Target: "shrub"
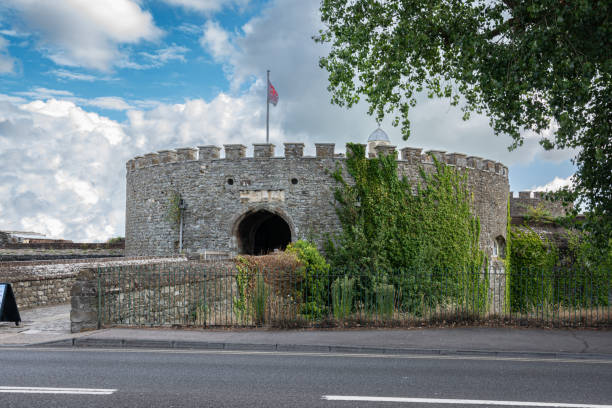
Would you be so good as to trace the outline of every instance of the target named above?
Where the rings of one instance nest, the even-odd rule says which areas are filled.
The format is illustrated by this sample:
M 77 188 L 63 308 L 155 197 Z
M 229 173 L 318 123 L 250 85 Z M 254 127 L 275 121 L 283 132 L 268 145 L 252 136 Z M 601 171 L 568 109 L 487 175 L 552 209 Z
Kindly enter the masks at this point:
M 288 245 L 286 252 L 295 255 L 300 263 L 299 274 L 301 280 L 297 290 L 296 297 L 303 300 L 303 304 L 301 312 L 306 318 L 320 318 L 326 314 L 328 305 L 329 281 L 330 266 L 319 252 L 315 244 L 307 241 L 299 240 Z
M 565 306 L 583 307 L 596 306 L 609 306 L 609 294 L 612 281 L 612 238 L 610 238 L 607 250 L 595 246 L 590 236 L 579 232 L 569 231 L 567 235 L 568 241 L 568 248 L 559 271 L 555 271 L 558 282 L 557 299 Z
M 553 283 L 554 279 L 553 270 L 558 260 L 558 251 L 548 240 L 540 238 L 538 234 L 529 227 L 511 228 L 512 247 L 510 255 L 510 269 L 507 283 L 509 287 L 511 312 L 527 312 L 544 304 L 553 303 Z

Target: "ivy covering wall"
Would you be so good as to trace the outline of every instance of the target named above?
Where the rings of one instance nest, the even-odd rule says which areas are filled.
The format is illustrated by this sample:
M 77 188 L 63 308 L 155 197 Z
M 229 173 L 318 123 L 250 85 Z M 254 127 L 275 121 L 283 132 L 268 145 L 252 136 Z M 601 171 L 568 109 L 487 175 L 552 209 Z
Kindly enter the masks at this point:
M 612 250 L 603 256 L 594 250 L 588 236 L 570 230 L 566 231 L 567 248 L 562 251 L 553 243 L 526 225 L 509 229 L 512 245 L 510 252 L 510 267 L 508 273 L 507 285 L 509 292 L 509 304 L 511 311 L 525 313 L 544 308 L 584 308 L 608 305 L 612 279 Z
M 341 166 L 332 174 L 340 185 L 336 190 L 337 212 L 343 231 L 329 239 L 325 252 L 333 270 L 341 269 L 356 278 L 356 291 L 364 296 L 376 296 L 373 288 L 389 283 L 396 287 L 398 301 L 405 310 L 417 310 L 423 303 L 433 305 L 448 301 L 462 301 L 467 294 L 477 297 L 471 303 L 485 306 L 487 282 L 482 279 L 485 257 L 479 246 L 480 223 L 472 211 L 472 196 L 467 184 L 467 174 L 434 160 L 434 170 L 430 172 L 420 169 L 421 183 L 412 186 L 405 178 L 399 178 L 396 157 L 391 155 L 371 159 L 365 158 L 365 146 L 348 143 L 346 167 L 350 179 L 346 178 Z

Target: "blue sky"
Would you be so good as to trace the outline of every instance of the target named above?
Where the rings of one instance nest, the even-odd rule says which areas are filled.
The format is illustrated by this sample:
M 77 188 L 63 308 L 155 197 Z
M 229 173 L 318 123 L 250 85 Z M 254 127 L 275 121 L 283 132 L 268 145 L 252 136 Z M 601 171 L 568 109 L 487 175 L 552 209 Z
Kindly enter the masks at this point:
M 280 95 L 279 105 L 271 109 L 271 140 L 282 155 L 282 142 L 299 141 L 307 144 L 306 153 L 312 154 L 314 142 L 336 142 L 336 151 L 343 151 L 346 142 L 364 142 L 376 125 L 363 103 L 349 110 L 330 105 L 325 72 L 318 69 L 318 60 L 327 50 L 310 39 L 321 28 L 317 0 L 111 0 L 93 2 L 86 0 L 4 0 L 0 5 L 0 230 L 30 230 L 81 241 L 98 241 L 124 234 L 125 162 L 133 156 L 163 149 L 207 144 L 242 143 L 248 145 L 265 140 L 265 70 L 272 70 L 271 79 Z M 409 146 L 460 152 L 500 161 L 509 166 L 511 190 L 548 189 L 568 183 L 574 169 L 570 161 L 574 151 L 544 152 L 538 144 L 539 135 L 526 132 L 524 146 L 509 153 L 510 138 L 494 136 L 485 117 L 475 115 L 468 123 L 461 120 L 461 112 L 443 100 L 430 100 L 423 96 L 411 114 L 413 136 L 406 142 L 386 118 L 382 125 L 398 148 Z

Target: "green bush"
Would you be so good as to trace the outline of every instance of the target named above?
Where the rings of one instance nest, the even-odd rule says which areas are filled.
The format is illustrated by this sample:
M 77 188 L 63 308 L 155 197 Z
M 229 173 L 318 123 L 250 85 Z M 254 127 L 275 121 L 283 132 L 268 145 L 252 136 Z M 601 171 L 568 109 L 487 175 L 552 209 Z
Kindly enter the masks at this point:
M 510 311 L 515 312 L 527 312 L 540 308 L 578 307 L 607 306 L 609 302 L 609 295 L 612 279 L 612 240 L 607 252 L 603 252 L 593 245 L 589 236 L 569 229 L 567 233 L 568 248 L 561 253 L 557 247 L 528 227 L 512 227 L 510 234 L 512 245 L 509 252 L 509 265 L 506 284 L 508 289 Z
M 565 306 L 581 307 L 598 306 L 609 306 L 609 295 L 612 282 L 612 238 L 610 238 L 608 248 L 602 249 L 594 245 L 590 236 L 585 234 L 569 230 L 567 234 L 568 242 L 568 249 L 561 261 L 561 267 L 556 273 L 558 284 L 557 296 L 560 303 Z
M 336 319 L 339 320 L 343 319 L 349 316 L 352 310 L 353 302 L 355 280 L 348 277 L 347 275 L 342 278 L 338 278 L 333 282 L 331 286 L 332 300 L 333 314 Z
M 506 283 L 509 287 L 510 301 L 510 309 L 514 312 L 527 312 L 535 308 L 554 303 L 554 293 L 553 288 L 554 276 L 553 272 L 558 260 L 558 250 L 548 240 L 540 238 L 538 234 L 528 227 L 510 229 L 512 244 L 510 256 L 510 269 Z
M 287 254 L 294 254 L 302 265 L 298 271 L 301 281 L 297 288 L 297 292 L 296 297 L 302 299 L 303 304 L 301 310 L 301 314 L 308 318 L 319 318 L 324 316 L 327 312 L 328 302 L 330 266 L 319 252 L 315 244 L 303 240 L 299 240 L 288 245 L 286 249 Z

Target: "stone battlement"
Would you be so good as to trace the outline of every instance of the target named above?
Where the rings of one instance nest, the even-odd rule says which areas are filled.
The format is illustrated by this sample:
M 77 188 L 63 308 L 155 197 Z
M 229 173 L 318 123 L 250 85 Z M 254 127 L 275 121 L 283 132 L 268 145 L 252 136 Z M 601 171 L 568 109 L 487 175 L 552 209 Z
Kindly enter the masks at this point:
M 180 148 L 172 150 L 163 150 L 139 156 L 129 160 L 126 164 L 128 172 L 142 168 L 170 163 L 193 161 L 258 159 L 285 159 L 289 160 L 302 159 L 344 159 L 344 154 L 335 152 L 335 143 L 315 143 L 316 156 L 304 156 L 304 143 L 284 143 L 284 156 L 275 156 L 275 144 L 253 144 L 253 157 L 246 157 L 247 146 L 240 144 L 227 144 L 223 145 L 225 156 L 221 158 L 221 147 L 212 145 L 200 146 L 196 148 Z M 507 177 L 509 168 L 501 163 L 456 152 L 450 153 L 438 150 L 431 150 L 423 152 L 421 148 L 405 147 L 399 150 L 399 160 L 411 164 L 434 164 L 434 158 L 440 162 L 459 167 L 475 169 Z M 386 145 L 376 146 L 377 153 L 386 155 L 397 154 L 396 146 Z
M 541 191 L 520 191 L 516 197 L 515 192 L 510 192 L 510 211 L 512 217 L 521 217 L 528 214 L 530 208 L 543 207 L 551 216 L 556 217 L 564 216 L 566 212 L 563 206 L 560 202 L 554 202 L 545 199 L 545 192 Z

